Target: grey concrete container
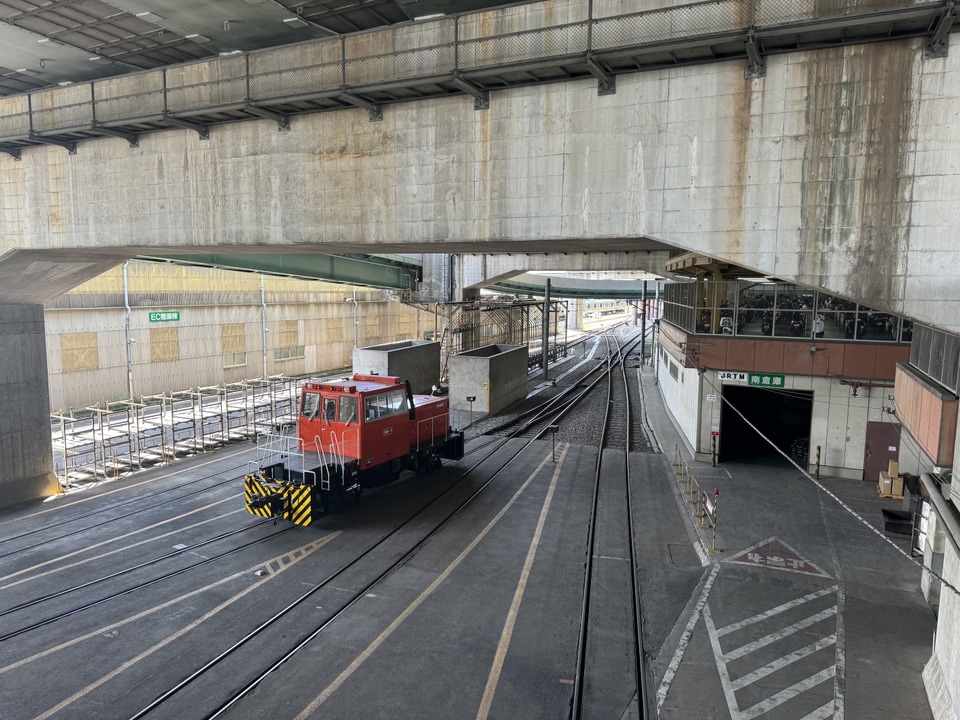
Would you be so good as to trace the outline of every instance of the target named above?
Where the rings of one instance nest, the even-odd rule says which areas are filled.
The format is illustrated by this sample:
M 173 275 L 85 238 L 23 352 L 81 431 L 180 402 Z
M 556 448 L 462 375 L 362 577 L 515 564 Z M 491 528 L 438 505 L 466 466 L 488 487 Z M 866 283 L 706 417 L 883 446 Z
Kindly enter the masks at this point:
M 449 367 L 451 408 L 455 410 L 471 410 L 471 402 L 466 398 L 473 397 L 472 410 L 481 413 L 497 412 L 525 397 L 527 390 L 528 346 L 490 345 L 464 352 L 450 358 Z
M 362 348 L 358 348 L 354 351 L 353 370 L 355 374 L 374 374 L 386 376 L 396 376 L 410 381 L 414 394 L 429 394 L 433 386 L 439 383 L 440 373 L 440 342 L 405 340 Z

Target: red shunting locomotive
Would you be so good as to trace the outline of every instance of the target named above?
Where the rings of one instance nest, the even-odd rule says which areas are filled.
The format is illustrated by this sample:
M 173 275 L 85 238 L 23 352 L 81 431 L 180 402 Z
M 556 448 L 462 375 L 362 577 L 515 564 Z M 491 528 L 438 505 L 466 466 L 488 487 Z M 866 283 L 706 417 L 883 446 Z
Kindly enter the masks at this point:
M 358 500 L 364 489 L 379 486 L 396 480 L 405 469 L 423 473 L 439 468 L 442 459 L 460 459 L 464 452 L 463 434 L 450 429 L 448 398 L 413 394 L 409 382 L 396 377 L 369 375 L 356 375 L 348 379 L 332 382 L 306 384 L 302 387 L 296 437 L 279 435 L 262 437 L 258 460 L 259 472 L 245 477 L 246 506 L 249 512 L 262 517 L 286 518 L 299 525 L 308 525 L 320 514 L 338 511 L 349 502 Z

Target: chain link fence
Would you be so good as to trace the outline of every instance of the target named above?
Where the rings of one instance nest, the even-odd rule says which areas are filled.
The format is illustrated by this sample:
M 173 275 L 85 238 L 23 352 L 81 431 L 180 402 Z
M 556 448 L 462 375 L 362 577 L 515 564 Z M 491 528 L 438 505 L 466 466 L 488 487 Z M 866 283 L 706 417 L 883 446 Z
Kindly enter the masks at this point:
M 693 4 L 597 20 L 594 25 L 593 42 L 594 49 L 602 49 L 626 46 L 636 46 L 684 37 L 713 34 L 744 29 L 749 25 L 750 4 L 739 0 L 721 0 Z
M 886 10 L 906 8 L 922 4 L 928 4 L 928 0 L 752 0 L 756 5 L 755 26 L 766 26 L 782 24 L 799 21 L 833 17 L 845 17 L 853 15 L 863 15 L 874 12 Z
M 52 133 L 89 129 L 95 122 L 115 125 L 170 113 L 200 113 L 211 108 L 241 107 L 246 104 L 344 90 L 354 87 L 451 77 L 458 71 L 539 62 L 565 57 L 582 58 L 590 51 L 634 47 L 728 33 L 745 33 L 752 27 L 787 25 L 825 18 L 869 17 L 872 13 L 927 5 L 933 13 L 941 4 L 928 0 L 710 0 L 624 15 L 553 25 L 451 42 L 451 30 L 460 19 L 455 18 L 435 31 L 420 28 L 422 46 L 396 51 L 341 59 L 342 45 L 323 40 L 305 50 L 303 45 L 220 58 L 79 85 L 35 92 L 32 111 L 7 102 L 0 104 L 0 141 L 25 139 L 30 131 Z M 571 0 L 580 11 L 573 16 L 584 17 L 586 0 Z M 377 32 L 410 33 L 409 28 Z M 88 97 L 81 101 L 77 99 L 81 87 Z M 543 18 L 531 16 L 530 23 L 539 23 Z

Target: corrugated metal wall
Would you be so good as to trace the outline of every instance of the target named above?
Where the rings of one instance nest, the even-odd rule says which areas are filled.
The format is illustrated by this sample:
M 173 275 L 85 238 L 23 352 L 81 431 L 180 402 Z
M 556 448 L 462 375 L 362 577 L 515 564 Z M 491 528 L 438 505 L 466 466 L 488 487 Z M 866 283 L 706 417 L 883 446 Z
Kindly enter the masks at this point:
M 130 262 L 128 269 L 133 396 L 153 395 L 262 377 L 264 371 L 263 318 L 259 275 L 156 263 Z M 51 411 L 90 406 L 101 402 L 128 398 L 126 323 L 122 267 L 118 267 L 58 298 L 45 309 Z M 296 376 L 350 367 L 354 341 L 354 308 L 352 287 L 286 278 L 265 277 L 266 375 Z M 420 318 L 421 310 L 389 300 L 377 289 L 357 288 L 357 346 L 418 338 L 422 328 L 433 330 L 434 316 Z

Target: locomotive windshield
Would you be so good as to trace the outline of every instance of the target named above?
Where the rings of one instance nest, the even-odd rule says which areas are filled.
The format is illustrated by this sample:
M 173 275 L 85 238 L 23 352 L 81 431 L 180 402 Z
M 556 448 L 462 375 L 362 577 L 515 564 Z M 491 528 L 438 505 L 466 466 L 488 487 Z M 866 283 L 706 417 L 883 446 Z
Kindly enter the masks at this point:
M 308 392 L 304 392 L 302 400 L 301 415 L 308 418 L 316 418 L 319 411 L 320 396 L 318 393 Z
M 340 397 L 339 418 L 340 422 L 348 423 L 357 421 L 357 411 L 358 405 L 356 396 L 347 396 L 345 395 Z

